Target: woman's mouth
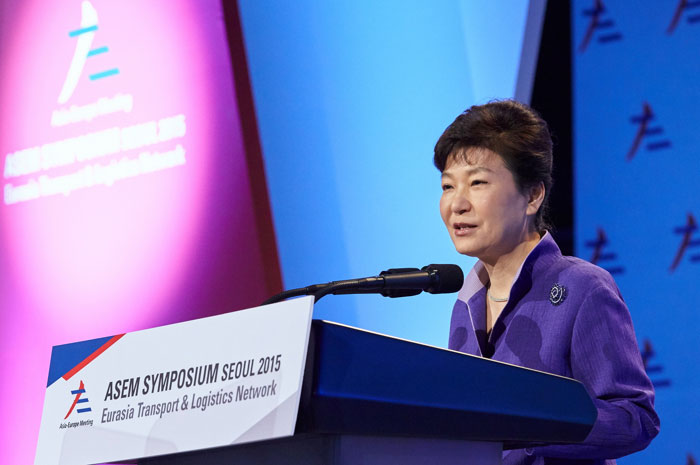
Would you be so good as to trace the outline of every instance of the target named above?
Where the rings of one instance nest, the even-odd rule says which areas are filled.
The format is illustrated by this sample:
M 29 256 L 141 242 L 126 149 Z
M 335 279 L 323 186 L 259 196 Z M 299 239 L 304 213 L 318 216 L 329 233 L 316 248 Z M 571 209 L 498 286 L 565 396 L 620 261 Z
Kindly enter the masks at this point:
M 463 236 L 467 235 L 471 233 L 475 230 L 477 226 L 473 224 L 467 223 L 454 223 L 453 227 L 456 236 Z

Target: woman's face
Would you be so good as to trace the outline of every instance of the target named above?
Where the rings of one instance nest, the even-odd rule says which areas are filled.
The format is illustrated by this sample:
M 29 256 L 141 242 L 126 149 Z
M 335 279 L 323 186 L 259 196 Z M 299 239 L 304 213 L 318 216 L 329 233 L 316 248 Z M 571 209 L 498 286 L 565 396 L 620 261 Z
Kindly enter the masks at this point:
M 530 194 L 521 192 L 515 182 L 513 175 L 505 165 L 501 156 L 487 149 L 475 148 L 467 150 L 465 156 L 450 157 L 442 174 L 442 196 L 440 202 L 440 212 L 452 240 L 458 252 L 487 261 L 493 260 L 512 251 L 515 247 L 527 239 L 532 222 L 541 202 L 534 201 L 530 202 Z

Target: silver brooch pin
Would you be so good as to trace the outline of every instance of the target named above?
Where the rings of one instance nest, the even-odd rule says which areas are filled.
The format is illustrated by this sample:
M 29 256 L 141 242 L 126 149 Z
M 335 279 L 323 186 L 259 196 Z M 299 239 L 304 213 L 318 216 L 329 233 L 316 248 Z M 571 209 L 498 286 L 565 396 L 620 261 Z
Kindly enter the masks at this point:
M 550 294 L 549 299 L 552 304 L 556 306 L 562 303 L 565 299 L 567 295 L 567 289 L 563 286 L 557 283 L 555 283 L 550 290 Z

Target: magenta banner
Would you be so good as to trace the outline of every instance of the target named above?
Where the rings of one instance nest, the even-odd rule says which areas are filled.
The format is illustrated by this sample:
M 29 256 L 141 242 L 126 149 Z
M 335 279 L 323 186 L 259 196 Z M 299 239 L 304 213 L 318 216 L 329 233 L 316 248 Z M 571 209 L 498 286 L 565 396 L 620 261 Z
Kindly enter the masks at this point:
M 262 180 L 251 179 L 243 138 L 223 12 L 219 1 L 79 1 L 36 0 L 0 4 L 2 39 L 0 46 L 0 154 L 3 172 L 0 208 L 0 371 L 0 407 L 5 419 L 0 427 L 0 463 L 28 463 L 33 460 L 51 345 L 94 338 L 256 305 L 271 293 L 263 260 L 265 249 L 275 245 L 260 243 L 256 210 L 270 207 L 256 204 L 250 185 Z

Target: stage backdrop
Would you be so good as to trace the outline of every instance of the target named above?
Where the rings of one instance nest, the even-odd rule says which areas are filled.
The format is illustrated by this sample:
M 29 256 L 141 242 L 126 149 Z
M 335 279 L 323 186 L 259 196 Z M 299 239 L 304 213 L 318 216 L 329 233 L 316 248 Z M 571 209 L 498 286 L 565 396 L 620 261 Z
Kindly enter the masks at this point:
M 700 408 L 696 400 L 700 387 L 700 346 L 697 341 L 700 319 L 696 306 L 700 298 L 700 241 L 700 187 L 698 183 L 700 134 L 697 128 L 700 117 L 700 63 L 696 57 L 700 44 L 700 3 L 681 1 L 576 0 L 573 4 L 574 101 L 576 238 L 576 253 L 612 272 L 632 313 L 648 372 L 656 387 L 656 405 L 661 418 L 661 434 L 645 452 L 620 460 L 619 464 L 695 464 L 700 454 Z
M 33 461 L 52 345 L 110 335 L 257 305 L 274 290 L 276 268 L 263 267 L 263 254 L 275 244 L 259 242 L 266 233 L 258 228 L 255 215 L 269 207 L 255 202 L 251 181 L 243 142 L 233 79 L 238 70 L 232 70 L 222 10 L 219 1 L 141 0 L 129 1 L 27 0 L 0 3 L 0 153 L 3 173 L 0 209 L 0 413 L 0 463 L 28 464 Z M 68 410 L 72 393 L 66 392 Z
M 467 272 L 475 261 L 456 253 L 439 215 L 440 173 L 432 166 L 433 146 L 444 129 L 469 106 L 498 98 L 529 100 L 545 2 L 475 0 L 430 2 L 415 0 L 321 2 L 313 0 L 268 3 L 255 0 L 243 0 L 239 3 L 285 287 L 296 287 L 333 280 L 374 275 L 387 268 L 420 267 L 432 263 L 459 263 Z M 436 345 L 447 346 L 450 314 L 456 295 L 425 295 L 393 300 L 376 295 L 324 297 L 316 307 L 315 316 Z

